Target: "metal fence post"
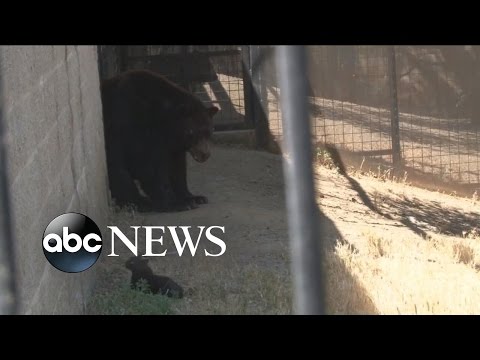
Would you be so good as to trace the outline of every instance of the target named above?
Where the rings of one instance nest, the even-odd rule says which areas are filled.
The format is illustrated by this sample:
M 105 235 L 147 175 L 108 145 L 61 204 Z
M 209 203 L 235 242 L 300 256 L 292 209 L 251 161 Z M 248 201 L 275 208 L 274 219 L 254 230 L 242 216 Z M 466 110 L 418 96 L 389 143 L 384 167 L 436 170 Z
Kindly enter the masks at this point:
M 3 94 L 3 71 L 1 66 L 2 54 L 2 48 L 0 45 L 0 315 L 5 314 L 15 314 L 17 310 L 16 303 L 16 290 L 14 272 L 14 262 L 13 243 L 11 226 L 10 211 L 6 159 L 6 141 L 4 127 L 4 122 L 5 110 Z
M 321 242 L 319 228 L 319 214 L 315 199 L 312 165 L 312 154 L 310 133 L 309 109 L 307 100 L 308 88 L 306 58 L 306 49 L 302 46 L 278 46 L 276 51 L 283 121 L 284 145 L 284 153 L 283 162 L 290 243 L 291 247 L 295 310 L 296 314 L 324 314 L 324 306 L 323 276 L 321 268 Z
M 125 71 L 128 70 L 128 45 L 117 45 L 116 47 L 115 45 L 116 61 L 116 65 L 115 74 L 117 74 Z
M 252 107 L 255 127 L 255 134 L 257 146 L 258 148 L 267 149 L 268 147 L 270 134 L 268 120 L 266 113 L 268 107 L 266 87 L 262 78 L 261 65 L 261 46 L 250 46 L 250 63 L 249 61 L 252 89 L 251 100 L 254 102 Z M 255 68 L 253 67 L 257 64 Z
M 245 116 L 245 122 L 249 128 L 254 128 L 255 122 L 254 116 L 253 95 L 253 91 L 251 75 L 250 49 L 251 47 L 247 45 L 241 47 L 242 63 L 242 68 L 243 84 L 244 94 Z
M 391 100 L 391 128 L 392 150 L 392 159 L 395 173 L 396 172 L 400 171 L 402 166 L 401 161 L 400 133 L 399 124 L 399 112 L 398 105 L 397 86 L 396 63 L 396 55 L 394 46 L 388 46 L 388 60 L 389 80 Z

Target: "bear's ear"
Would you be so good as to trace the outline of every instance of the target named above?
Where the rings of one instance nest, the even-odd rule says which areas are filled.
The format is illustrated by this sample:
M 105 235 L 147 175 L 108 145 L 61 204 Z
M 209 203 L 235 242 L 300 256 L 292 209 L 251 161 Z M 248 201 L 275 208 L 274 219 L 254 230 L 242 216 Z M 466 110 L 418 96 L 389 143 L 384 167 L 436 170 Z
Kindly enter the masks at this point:
M 213 117 L 219 110 L 220 109 L 215 106 L 212 106 L 208 108 L 207 111 L 210 117 Z

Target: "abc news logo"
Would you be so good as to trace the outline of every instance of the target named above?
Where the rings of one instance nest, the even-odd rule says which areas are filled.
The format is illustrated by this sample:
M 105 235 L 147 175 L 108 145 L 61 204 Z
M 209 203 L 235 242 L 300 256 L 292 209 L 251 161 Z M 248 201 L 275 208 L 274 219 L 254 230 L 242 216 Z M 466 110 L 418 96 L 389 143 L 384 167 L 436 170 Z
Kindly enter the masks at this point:
M 100 230 L 93 220 L 82 214 L 76 213 L 66 213 L 55 218 L 46 228 L 43 235 L 42 245 L 45 256 L 51 265 L 61 271 L 69 273 L 76 273 L 84 271 L 93 266 L 101 255 L 102 247 L 102 236 Z M 135 238 L 132 242 L 117 226 L 107 226 L 111 231 L 111 252 L 108 256 L 120 256 L 115 253 L 115 240 L 119 239 L 134 255 L 138 257 L 138 235 L 140 227 L 145 230 L 145 253 L 141 256 L 163 256 L 167 255 L 167 250 L 156 254 L 153 249 L 153 243 L 157 242 L 163 245 L 163 235 L 154 237 L 153 230 L 165 232 L 165 226 L 131 226 L 135 231 Z M 190 226 L 167 226 L 179 256 L 183 254 L 187 246 L 192 256 L 196 254 L 199 243 L 206 226 L 199 226 L 200 231 L 195 244 L 190 234 Z M 206 229 L 205 234 L 206 239 L 219 247 L 219 252 L 213 253 L 204 249 L 205 256 L 211 256 L 215 257 L 223 255 L 226 250 L 226 244 L 222 239 L 212 234 L 212 229 L 218 229 L 225 233 L 225 228 L 221 226 L 211 226 Z M 182 244 L 176 228 L 181 229 L 185 239 Z

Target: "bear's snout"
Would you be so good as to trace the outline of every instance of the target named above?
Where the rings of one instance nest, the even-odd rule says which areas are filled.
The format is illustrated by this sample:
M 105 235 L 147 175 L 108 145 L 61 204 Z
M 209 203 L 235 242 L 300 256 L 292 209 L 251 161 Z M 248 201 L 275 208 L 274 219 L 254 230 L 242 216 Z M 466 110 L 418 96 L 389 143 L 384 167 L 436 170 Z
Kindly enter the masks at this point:
M 210 157 L 210 153 L 197 153 L 191 152 L 192 157 L 198 162 L 201 163 L 205 162 Z
M 210 156 L 210 146 L 209 141 L 205 140 L 202 140 L 192 147 L 189 151 L 194 160 L 201 163 L 205 162 Z

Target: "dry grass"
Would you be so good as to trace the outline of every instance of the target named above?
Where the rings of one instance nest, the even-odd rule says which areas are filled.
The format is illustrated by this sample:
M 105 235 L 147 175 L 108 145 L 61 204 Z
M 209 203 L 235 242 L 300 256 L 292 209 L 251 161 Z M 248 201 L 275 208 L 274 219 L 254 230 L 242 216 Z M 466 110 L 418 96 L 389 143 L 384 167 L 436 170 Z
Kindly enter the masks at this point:
M 137 289 L 131 289 L 128 284 L 120 284 L 119 286 L 108 291 L 97 291 L 94 296 L 90 299 L 87 309 L 87 314 L 94 315 L 167 315 L 172 313 L 172 305 L 176 301 L 164 296 L 157 296 L 151 293 L 146 282 L 139 285 Z M 107 276 L 101 278 L 105 281 L 111 277 Z
M 478 216 L 480 212 L 477 192 L 467 199 L 411 187 L 405 178 L 394 178 L 386 171 L 362 171 L 349 169 L 347 176 L 338 174 L 338 167 L 330 161 L 329 156 L 322 153 L 318 159 L 321 166 L 316 168 L 317 187 L 322 194 L 317 200 L 324 213 L 338 229 L 337 242 L 327 252 L 328 313 L 337 314 L 480 314 L 480 224 Z M 358 192 L 347 177 L 352 178 L 373 203 L 373 209 L 369 209 L 358 197 Z
M 94 295 L 88 306 L 88 312 L 92 314 L 136 314 L 140 315 L 151 314 L 179 314 L 183 315 L 194 314 L 231 314 L 235 315 L 250 314 L 289 314 L 291 310 L 291 288 L 289 275 L 285 268 L 279 270 L 259 265 L 254 262 L 246 264 L 233 254 L 228 252 L 220 258 L 215 258 L 198 255 L 192 258 L 190 254 L 180 257 L 174 255 L 150 260 L 149 264 L 156 274 L 171 276 L 185 288 L 185 298 L 172 300 L 158 295 L 145 294 L 128 288 L 130 273 L 124 266 L 124 262 L 132 255 L 125 247 L 118 244 L 114 250 L 120 257 L 104 257 L 99 265 L 99 277 Z M 119 227 L 129 238 L 133 239 L 133 231 L 128 229 L 131 224 L 140 225 L 151 225 L 152 220 L 136 212 L 131 208 L 115 208 L 108 222 Z M 139 232 L 139 254 L 144 252 L 144 234 Z M 283 261 L 287 260 L 288 255 L 283 252 L 279 254 Z
M 393 234 L 389 237 L 380 237 L 374 233 L 367 231 L 362 234 L 365 247 L 355 250 L 347 244 L 337 243 L 334 251 L 328 256 L 329 312 L 339 314 L 480 314 L 480 237 L 455 238 L 438 235 L 426 240 L 416 236 L 404 237 Z
M 202 271 L 197 273 L 194 280 L 195 286 L 191 288 L 189 298 L 177 308 L 177 314 L 229 314 L 233 315 L 252 314 L 289 314 L 291 310 L 290 282 L 288 276 L 280 274 L 271 269 L 261 268 L 253 264 L 243 267 L 236 266 L 214 265 L 204 259 L 198 259 L 199 261 L 203 260 L 203 264 L 198 266 L 202 267 Z
M 238 266 L 231 257 L 215 262 L 211 258 L 197 257 L 192 259 L 165 259 L 160 266 L 152 260 L 151 265 L 156 273 L 165 274 L 175 274 L 175 280 L 181 283 L 186 291 L 186 296 L 180 300 L 173 300 L 157 295 L 144 294 L 128 289 L 129 273 L 124 269 L 120 260 L 109 258 L 108 265 L 104 263 L 101 272 L 97 291 L 89 306 L 89 313 L 98 314 L 185 314 L 231 314 L 235 315 L 250 314 L 290 314 L 291 307 L 290 281 L 288 275 L 277 272 L 272 269 L 262 268 L 254 264 L 245 266 Z M 151 311 L 156 303 L 157 311 Z
M 397 220 L 386 221 L 380 216 L 360 206 L 357 194 L 346 193 L 344 184 L 327 184 L 319 189 L 326 197 L 318 201 L 323 206 L 331 194 L 332 201 L 322 208 L 345 235 L 346 242 L 340 242 L 326 253 L 327 285 L 327 308 L 329 313 L 340 314 L 480 314 L 480 236 L 478 227 L 466 228 L 459 233 L 451 228 L 462 226 L 455 223 L 455 218 L 464 219 L 461 214 L 478 212 L 478 191 L 467 189 L 470 201 L 457 200 L 439 192 L 427 194 L 418 192 L 410 186 L 410 182 L 435 190 L 455 182 L 461 187 L 444 187 L 449 191 L 458 190 L 459 194 L 466 183 L 478 183 L 480 167 L 480 155 L 478 151 L 479 132 L 468 127 L 468 119 L 450 119 L 399 113 L 403 153 L 406 166 L 416 171 L 394 174 L 388 165 L 391 161 L 390 156 L 383 156 L 381 160 L 388 166 L 371 167 L 362 161 L 351 161 L 356 166 L 347 169 L 350 176 L 371 178 L 376 181 L 390 184 L 390 192 L 366 189 L 375 208 Z M 390 131 L 390 112 L 383 109 L 321 98 L 312 98 L 312 123 L 316 140 L 341 145 L 351 152 L 386 149 L 391 148 Z M 268 112 L 271 133 L 281 142 L 282 128 L 278 88 L 268 88 Z M 319 150 L 316 155 L 317 161 L 338 175 L 338 169 L 327 152 Z M 404 222 L 411 219 L 429 235 L 423 238 L 410 230 Z M 366 224 L 384 222 L 386 226 L 375 228 Z M 355 199 L 353 204 L 343 203 L 338 199 Z M 436 210 L 456 209 L 436 214 Z M 438 205 L 421 207 L 424 202 Z M 442 214 L 451 214 L 451 218 L 445 219 Z M 354 213 L 362 214 L 355 218 Z M 354 247 L 348 241 L 354 242 Z
M 324 238 L 333 240 L 326 248 L 327 312 L 331 314 L 480 314 L 480 237 L 476 214 L 480 213 L 477 195 L 464 199 L 414 188 L 402 180 L 391 182 L 387 172 L 368 172 L 355 179 L 382 212 L 392 215 L 391 219 L 383 218 L 362 203 L 357 192 L 333 164 L 327 168 L 317 169 L 317 184 L 322 195 L 318 199 L 319 205 L 336 230 L 322 227 L 326 232 Z M 126 210 L 115 213 L 109 222 L 124 229 L 131 225 L 158 225 L 222 223 L 228 228 L 228 253 L 219 258 L 167 256 L 150 262 L 155 273 L 170 276 L 186 289 L 186 298 L 157 307 L 159 313 L 188 314 L 291 314 L 292 302 L 286 230 L 282 196 L 281 163 L 273 155 L 242 150 L 216 149 L 216 158 L 206 165 L 213 167 L 201 173 L 194 167 L 191 172 L 193 176 L 201 175 L 206 181 L 193 183 L 211 185 L 211 190 L 204 193 L 216 196 L 209 205 L 194 211 L 182 213 L 145 215 Z M 119 258 L 107 258 L 101 265 L 99 286 L 96 293 L 103 296 L 100 309 L 90 307 L 92 313 L 155 313 L 153 299 L 136 297 L 124 289 L 130 277 L 123 263 L 129 255 L 118 248 Z M 420 236 L 400 221 L 411 218 L 429 234 L 425 237 Z M 252 174 L 259 175 L 251 183 Z M 130 300 L 131 308 L 124 306 Z

